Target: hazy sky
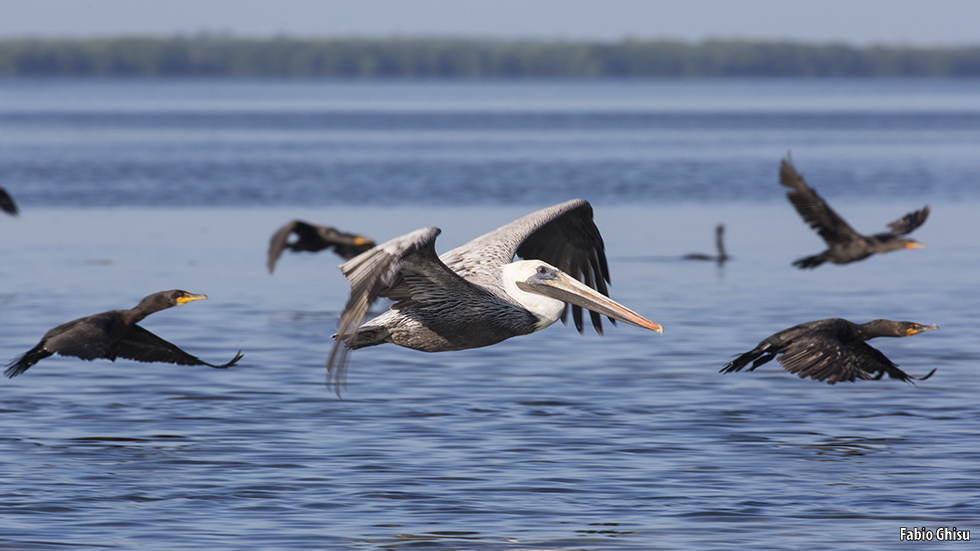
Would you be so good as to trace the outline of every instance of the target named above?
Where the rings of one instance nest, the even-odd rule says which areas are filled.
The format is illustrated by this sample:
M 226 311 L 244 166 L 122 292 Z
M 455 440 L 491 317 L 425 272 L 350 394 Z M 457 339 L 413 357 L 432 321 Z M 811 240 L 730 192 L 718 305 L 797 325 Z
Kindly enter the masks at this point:
M 666 38 L 698 41 L 707 38 L 790 39 L 813 42 L 840 41 L 860 45 L 872 43 L 924 45 L 980 44 L 980 1 L 970 0 L 505 0 L 17 0 L 0 0 L 0 38 L 23 37 L 88 37 L 95 36 L 196 34 L 203 31 L 226 32 L 239 36 L 267 37 L 279 34 L 300 37 L 368 37 L 415 36 L 599 40 Z

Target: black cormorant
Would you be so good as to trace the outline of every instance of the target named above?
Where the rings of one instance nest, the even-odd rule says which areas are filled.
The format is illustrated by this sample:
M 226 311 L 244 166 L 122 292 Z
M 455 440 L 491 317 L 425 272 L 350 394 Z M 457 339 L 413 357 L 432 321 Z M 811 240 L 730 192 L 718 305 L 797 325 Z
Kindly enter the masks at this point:
M 216 368 L 227 368 L 238 362 L 242 357 L 240 350 L 228 364 L 216 365 L 205 362 L 137 325 L 140 320 L 155 312 L 188 302 L 208 298 L 204 295 L 198 295 L 179 290 L 160 292 L 147 296 L 134 308 L 127 310 L 114 310 L 82 318 L 63 324 L 48 331 L 36 346 L 9 364 L 4 374 L 8 377 L 14 377 L 22 373 L 39 361 L 56 353 L 65 356 L 74 356 L 87 360 L 102 358 L 114 361 L 118 357 L 144 362 L 163 362 L 184 365 L 205 365 Z
M 365 236 L 341 232 L 334 228 L 310 224 L 299 220 L 294 220 L 283 226 L 272 236 L 268 253 L 267 265 L 270 273 L 274 271 L 275 265 L 283 250 L 288 249 L 295 252 L 303 251 L 316 252 L 332 247 L 338 255 L 348 260 L 359 254 L 368 250 L 375 246 L 375 242 Z M 291 242 L 286 242 L 291 234 L 295 234 L 298 238 Z
M 779 332 L 761 341 L 757 347 L 733 360 L 722 369 L 722 374 L 740 371 L 752 362 L 748 372 L 782 354 L 778 360 L 787 371 L 798 374 L 800 378 L 808 377 L 820 381 L 826 380 L 830 384 L 843 381 L 879 379 L 885 374 L 892 378 L 910 382 L 914 378 L 901 370 L 882 353 L 864 341 L 878 337 L 903 337 L 939 328 L 935 325 L 925 326 L 911 322 L 900 322 L 880 319 L 859 325 L 841 318 L 830 318 L 801 324 Z M 935 368 L 930 373 L 917 380 L 925 380 L 935 373 Z
M 827 261 L 837 264 L 845 264 L 863 259 L 873 254 L 901 249 L 924 248 L 925 245 L 912 239 L 899 237 L 911 232 L 925 222 L 930 210 L 928 206 L 918 211 L 912 212 L 889 224 L 890 232 L 866 236 L 857 233 L 836 213 L 827 204 L 804 180 L 788 160 L 782 160 L 780 171 L 780 183 L 793 190 L 786 193 L 787 197 L 804 220 L 820 234 L 830 248 L 819 254 L 799 259 L 792 264 L 801 268 L 813 268 Z
M 716 247 L 718 252 L 717 256 L 700 253 L 692 253 L 684 256 L 683 259 L 688 260 L 707 260 L 714 261 L 721 265 L 730 259 L 725 250 L 723 240 L 724 226 L 720 224 L 716 228 Z

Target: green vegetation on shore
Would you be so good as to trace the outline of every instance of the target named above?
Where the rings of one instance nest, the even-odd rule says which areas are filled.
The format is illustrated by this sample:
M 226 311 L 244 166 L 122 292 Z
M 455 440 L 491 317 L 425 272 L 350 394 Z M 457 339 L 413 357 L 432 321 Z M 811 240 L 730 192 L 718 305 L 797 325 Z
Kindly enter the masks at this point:
M 331 77 L 356 78 L 557 78 L 712 77 L 980 77 L 980 46 L 945 48 L 925 48 L 890 46 L 855 47 L 839 44 L 810 44 L 789 42 L 708 41 L 695 44 L 673 41 L 625 41 L 614 43 L 543 41 L 488 41 L 453 39 L 245 39 L 205 36 L 190 38 L 127 38 L 68 40 L 0 40 L 0 76 L 60 76 L 83 77 L 118 76 L 166 77 Z

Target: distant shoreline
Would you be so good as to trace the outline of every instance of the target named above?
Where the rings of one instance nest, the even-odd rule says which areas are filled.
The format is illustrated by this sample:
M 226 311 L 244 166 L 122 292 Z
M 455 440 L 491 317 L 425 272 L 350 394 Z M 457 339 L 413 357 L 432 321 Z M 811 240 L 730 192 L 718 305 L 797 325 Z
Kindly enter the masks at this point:
M 430 78 L 494 78 L 513 79 L 536 78 L 646 78 L 669 77 L 750 78 L 754 77 L 813 78 L 980 78 L 980 46 L 951 47 L 855 46 L 793 42 L 731 41 L 680 42 L 627 40 L 615 43 L 551 41 L 501 41 L 450 39 L 247 39 L 203 36 L 190 38 L 26 39 L 0 40 L 0 77 L 329 77 L 375 79 Z

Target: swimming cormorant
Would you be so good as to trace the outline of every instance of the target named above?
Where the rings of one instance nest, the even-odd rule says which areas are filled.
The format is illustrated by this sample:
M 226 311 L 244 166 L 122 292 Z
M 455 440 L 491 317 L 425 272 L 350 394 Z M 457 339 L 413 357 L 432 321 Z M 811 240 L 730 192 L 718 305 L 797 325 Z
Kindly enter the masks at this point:
M 857 379 L 876 380 L 887 374 L 892 378 L 910 382 L 916 378 L 902 371 L 881 352 L 864 342 L 875 337 L 903 337 L 939 328 L 935 325 L 925 326 L 911 322 L 900 322 L 880 319 L 859 325 L 841 318 L 831 318 L 801 324 L 779 332 L 761 341 L 756 348 L 740 356 L 722 368 L 721 373 L 738 372 L 752 362 L 749 372 L 782 354 L 778 360 L 787 371 L 798 374 L 801 379 L 807 377 L 832 384 L 841 381 L 853 381 Z M 935 368 L 930 373 L 917 380 L 925 380 L 935 373 Z
M 10 363 L 3 375 L 13 377 L 22 373 L 39 361 L 56 353 L 65 356 L 73 356 L 88 360 L 103 358 L 114 361 L 118 357 L 144 362 L 163 362 L 184 365 L 205 365 L 216 368 L 227 368 L 238 362 L 243 357 L 240 350 L 230 362 L 220 365 L 216 365 L 205 362 L 135 324 L 152 313 L 192 301 L 206 299 L 206 295 L 198 295 L 179 290 L 160 292 L 147 296 L 134 308 L 126 310 L 114 310 L 74 320 L 49 330 L 35 347 Z
M 4 188 L 0 188 L 0 209 L 14 216 L 18 216 L 18 211 L 17 207 L 12 198 L 6 191 Z
M 299 220 L 294 220 L 283 226 L 272 236 L 268 253 L 267 265 L 270 273 L 274 271 L 275 265 L 283 250 L 288 249 L 295 252 L 303 251 L 316 252 L 332 247 L 338 255 L 348 260 L 375 246 L 375 242 L 365 236 L 341 232 L 335 228 L 315 225 Z M 297 239 L 291 242 L 286 242 L 291 234 L 295 234 Z
M 781 163 L 780 172 L 780 183 L 793 191 L 787 192 L 787 197 L 804 220 L 820 234 L 830 248 L 819 254 L 799 259 L 792 264 L 801 268 L 814 268 L 827 261 L 837 264 L 845 264 L 863 259 L 873 254 L 901 249 L 924 248 L 925 245 L 912 239 L 899 237 L 911 232 L 925 222 L 930 210 L 928 206 L 918 211 L 912 212 L 889 224 L 890 232 L 866 236 L 857 233 L 808 185 L 790 162 L 784 159 Z
M 724 264 L 730 258 L 725 251 L 723 240 L 724 226 L 720 224 L 716 227 L 716 247 L 718 251 L 718 255 L 716 256 L 700 253 L 692 253 L 684 256 L 683 259 L 690 260 L 709 260 L 717 262 L 720 265 Z

